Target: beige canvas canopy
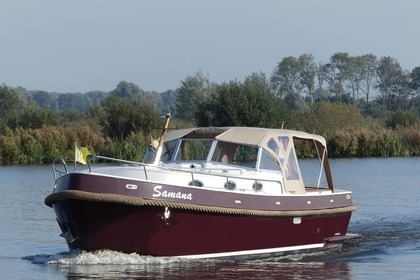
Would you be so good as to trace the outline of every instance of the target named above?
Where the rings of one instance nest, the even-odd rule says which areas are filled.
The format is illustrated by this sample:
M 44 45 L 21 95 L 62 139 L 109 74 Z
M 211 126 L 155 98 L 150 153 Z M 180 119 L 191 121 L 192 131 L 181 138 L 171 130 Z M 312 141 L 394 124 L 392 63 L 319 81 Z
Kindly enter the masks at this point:
M 314 142 L 322 161 L 328 186 L 333 191 L 333 185 L 328 158 L 326 155 L 326 142 L 325 138 L 321 136 L 300 131 L 281 129 L 274 129 L 250 127 L 202 127 L 200 128 L 193 128 L 169 131 L 164 137 L 165 142 L 166 142 L 180 138 L 214 138 L 221 141 L 245 145 L 258 146 L 263 148 L 275 156 L 274 152 L 267 146 L 268 140 L 277 138 L 280 136 L 288 137 L 290 139 L 300 139 Z M 290 147 L 286 150 L 289 151 L 293 146 L 293 141 L 290 141 Z M 304 188 L 302 180 L 299 188 Z
M 167 133 L 164 138 L 165 142 L 188 136 L 189 137 L 213 137 L 222 141 L 239 143 L 247 145 L 255 145 L 260 146 L 263 142 L 263 140 L 272 137 L 278 137 L 276 136 L 281 135 L 303 139 L 313 139 L 326 147 L 326 140 L 321 136 L 299 131 L 280 129 L 273 129 L 250 127 L 203 127 L 201 128 L 192 128 L 176 130 L 172 130 Z

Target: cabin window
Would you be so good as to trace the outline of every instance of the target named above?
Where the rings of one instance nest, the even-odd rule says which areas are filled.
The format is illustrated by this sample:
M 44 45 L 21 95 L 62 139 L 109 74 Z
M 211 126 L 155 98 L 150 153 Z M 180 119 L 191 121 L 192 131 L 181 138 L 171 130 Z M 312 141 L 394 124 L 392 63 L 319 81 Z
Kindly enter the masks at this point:
M 286 178 L 289 180 L 300 180 L 299 169 L 298 170 L 297 160 L 294 149 L 293 147 L 290 151 L 289 156 L 289 158 L 286 167 Z
M 227 164 L 232 164 L 233 161 L 235 156 L 236 149 L 237 149 L 239 145 L 237 144 L 219 141 L 217 144 L 211 159 L 212 161 Z
M 217 144 L 211 159 L 212 161 L 221 163 L 225 164 L 229 164 L 247 167 L 256 168 L 256 164 L 258 152 L 258 147 L 254 146 L 241 145 L 239 144 L 220 141 Z
M 177 161 L 186 161 L 184 160 L 191 161 L 206 161 L 212 144 L 213 140 L 209 139 L 197 139 L 189 140 L 182 139 L 177 152 L 175 159 Z
M 279 147 L 276 141 L 272 138 L 267 142 L 267 146 L 278 156 L 278 160 L 279 160 L 281 164 L 283 164 L 284 158 L 284 150 L 286 150 L 282 147 Z M 286 138 L 288 139 L 287 136 Z M 287 148 L 287 143 L 286 146 Z
M 262 149 L 260 167 L 260 169 L 271 170 L 278 171 L 280 170 L 278 161 L 267 151 Z
M 156 153 L 157 150 L 151 145 L 146 149 L 142 162 L 148 164 L 149 164 L 153 163 L 155 159 Z
M 298 162 L 301 175 L 302 178 L 305 178 L 305 185 L 307 186 L 328 187 L 328 182 L 326 178 L 325 170 L 322 159 L 323 156 L 327 157 L 325 149 L 320 145 L 321 150 L 319 151 L 315 141 L 313 140 L 294 139 L 294 144 L 298 157 Z
M 279 136 L 278 139 L 279 143 L 280 142 L 281 146 L 280 150 L 281 152 L 279 155 L 280 162 L 283 164 L 285 156 L 285 151 L 286 151 L 289 144 L 289 137 L 285 136 Z
M 267 146 L 277 154 L 279 151 L 279 147 L 276 142 L 272 137 L 267 143 Z
M 234 155 L 234 159 L 232 163 L 233 164 L 256 169 L 256 165 L 258 153 L 258 147 L 255 146 L 239 145 L 236 150 Z
M 285 136 L 279 136 L 278 139 L 279 141 L 282 145 L 283 150 L 286 150 L 289 142 L 289 137 Z
M 167 162 L 171 160 L 173 156 L 177 142 L 177 140 L 172 140 L 174 141 L 165 142 L 162 148 L 162 152 L 161 161 L 163 162 Z

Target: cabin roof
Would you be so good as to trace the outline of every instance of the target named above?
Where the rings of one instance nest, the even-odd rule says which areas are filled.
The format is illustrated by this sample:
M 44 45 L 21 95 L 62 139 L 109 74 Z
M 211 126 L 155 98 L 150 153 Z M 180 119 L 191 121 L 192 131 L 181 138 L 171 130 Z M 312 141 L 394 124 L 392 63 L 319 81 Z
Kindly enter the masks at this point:
M 248 145 L 265 146 L 266 141 L 271 137 L 275 138 L 279 136 L 287 136 L 291 138 L 296 138 L 308 140 L 314 140 L 326 147 L 326 142 L 324 137 L 317 135 L 299 131 L 283 129 L 274 129 L 251 127 L 202 127 L 198 128 L 194 128 L 175 130 L 169 131 L 165 136 L 165 141 L 170 141 L 179 138 L 215 138 L 221 141 L 238 143 Z

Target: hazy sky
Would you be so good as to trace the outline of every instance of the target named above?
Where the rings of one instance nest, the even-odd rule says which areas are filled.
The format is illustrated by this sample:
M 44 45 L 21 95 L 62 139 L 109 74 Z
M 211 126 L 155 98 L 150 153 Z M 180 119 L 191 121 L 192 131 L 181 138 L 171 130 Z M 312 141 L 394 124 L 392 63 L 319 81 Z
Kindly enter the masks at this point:
M 397 59 L 404 70 L 411 70 L 420 65 L 420 1 L 416 0 L 305 0 L 171 0 L 163 1 L 123 0 L 76 0 L 68 1 L 46 0 L 1 0 L 0 5 L 0 82 L 12 87 L 22 86 L 30 90 L 40 90 L 60 92 L 85 92 L 93 90 L 111 91 L 122 80 L 135 83 L 143 90 L 160 92 L 179 87 L 182 80 L 200 70 L 209 76 L 210 80 L 219 83 L 236 79 L 241 81 L 251 73 L 263 71 L 269 77 L 277 64 L 285 57 L 310 53 L 320 62 L 327 63 L 332 53 L 347 52 L 352 56 L 372 53 L 378 56 L 391 56 Z

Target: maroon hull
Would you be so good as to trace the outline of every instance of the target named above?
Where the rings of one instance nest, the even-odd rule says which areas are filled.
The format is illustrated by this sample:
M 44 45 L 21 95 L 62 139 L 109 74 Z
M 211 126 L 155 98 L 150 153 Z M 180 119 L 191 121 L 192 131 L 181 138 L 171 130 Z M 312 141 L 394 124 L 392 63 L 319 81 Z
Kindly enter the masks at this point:
M 305 249 L 307 245 L 316 244 L 323 244 L 327 238 L 345 234 L 352 212 L 332 215 L 301 217 L 301 224 L 295 224 L 292 217 L 266 217 L 233 215 L 191 211 L 179 209 L 169 209 L 165 216 L 165 207 L 145 206 L 135 206 L 78 200 L 66 200 L 54 204 L 53 206 L 63 232 L 70 231 L 76 239 L 68 244 L 71 249 L 77 248 L 87 250 L 110 249 L 129 253 L 134 252 L 144 255 L 161 256 L 188 256 L 192 255 L 226 253 L 250 250 L 259 250 L 297 246 Z

